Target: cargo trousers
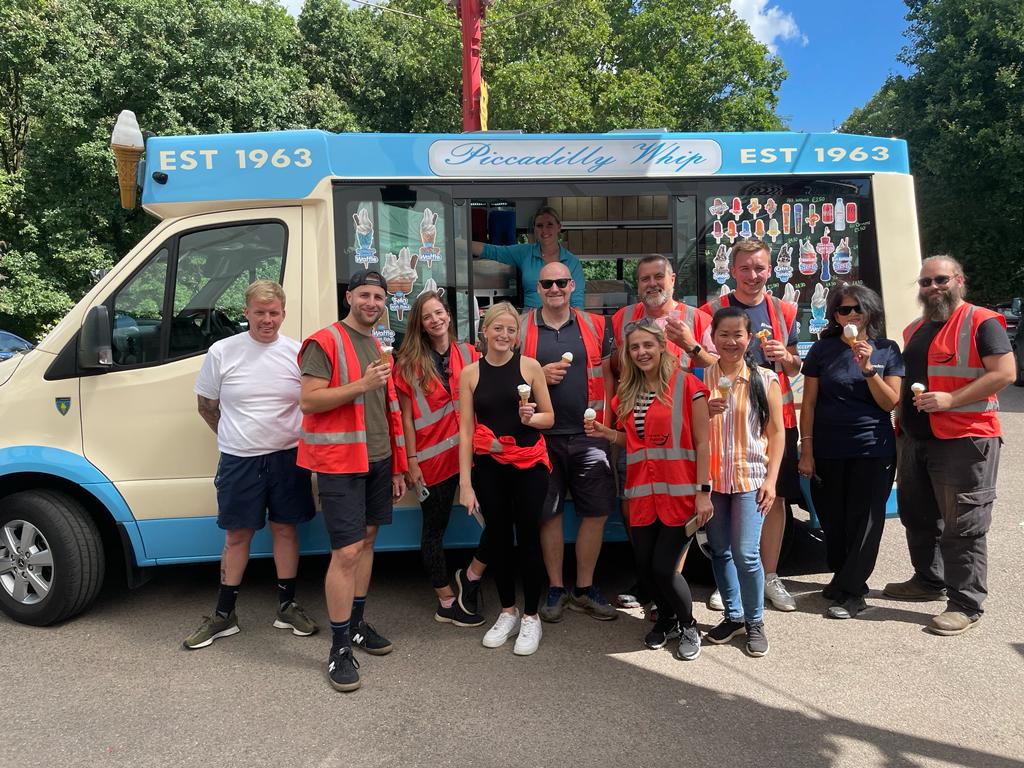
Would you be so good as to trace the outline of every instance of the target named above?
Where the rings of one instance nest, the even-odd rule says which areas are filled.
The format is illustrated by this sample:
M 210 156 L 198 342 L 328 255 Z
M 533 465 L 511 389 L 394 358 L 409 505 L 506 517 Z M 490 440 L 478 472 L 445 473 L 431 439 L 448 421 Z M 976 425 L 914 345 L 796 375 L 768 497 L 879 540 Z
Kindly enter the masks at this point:
M 996 483 L 1002 438 L 998 437 L 975 437 L 918 440 L 902 434 L 897 440 L 898 454 L 897 496 L 901 521 L 905 528 L 910 556 L 917 580 L 936 590 L 945 588 L 950 607 L 971 616 L 980 616 L 987 591 L 987 548 L 986 535 L 990 527 L 996 494 Z

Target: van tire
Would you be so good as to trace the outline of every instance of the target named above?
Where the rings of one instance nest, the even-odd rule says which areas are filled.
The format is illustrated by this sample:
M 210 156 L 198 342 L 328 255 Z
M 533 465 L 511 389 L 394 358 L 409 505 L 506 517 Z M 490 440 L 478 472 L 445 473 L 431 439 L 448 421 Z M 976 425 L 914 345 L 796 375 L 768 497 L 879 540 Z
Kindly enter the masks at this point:
M 100 533 L 85 508 L 75 499 L 63 493 L 49 490 L 33 490 L 19 492 L 0 500 L 0 561 L 13 557 L 8 547 L 8 535 L 24 531 L 24 523 L 36 527 L 35 549 L 49 551 L 52 564 L 48 571 L 40 569 L 41 578 L 49 583 L 49 588 L 42 597 L 35 590 L 18 600 L 12 591 L 15 586 L 15 570 L 0 573 L 0 610 L 18 622 L 36 626 L 47 626 L 70 618 L 82 612 L 94 601 L 102 586 L 105 570 L 105 557 Z

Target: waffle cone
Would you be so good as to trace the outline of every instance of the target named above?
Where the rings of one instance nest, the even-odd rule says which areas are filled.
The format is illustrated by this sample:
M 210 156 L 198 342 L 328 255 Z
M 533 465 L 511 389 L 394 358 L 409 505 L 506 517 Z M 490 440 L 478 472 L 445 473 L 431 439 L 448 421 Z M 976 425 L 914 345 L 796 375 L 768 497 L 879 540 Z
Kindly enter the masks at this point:
M 121 206 L 126 209 L 134 209 L 136 204 L 137 182 L 137 175 L 139 160 L 144 150 L 140 147 L 121 145 L 110 145 L 115 156 L 119 186 Z

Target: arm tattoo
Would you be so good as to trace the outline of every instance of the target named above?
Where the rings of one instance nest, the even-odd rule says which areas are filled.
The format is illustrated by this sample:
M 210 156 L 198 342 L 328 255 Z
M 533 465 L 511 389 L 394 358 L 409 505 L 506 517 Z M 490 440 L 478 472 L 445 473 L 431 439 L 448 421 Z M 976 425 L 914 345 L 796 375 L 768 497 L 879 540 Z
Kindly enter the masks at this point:
M 218 432 L 218 426 L 220 415 L 219 400 L 213 400 L 197 395 L 198 405 L 198 411 L 201 416 L 215 434 Z

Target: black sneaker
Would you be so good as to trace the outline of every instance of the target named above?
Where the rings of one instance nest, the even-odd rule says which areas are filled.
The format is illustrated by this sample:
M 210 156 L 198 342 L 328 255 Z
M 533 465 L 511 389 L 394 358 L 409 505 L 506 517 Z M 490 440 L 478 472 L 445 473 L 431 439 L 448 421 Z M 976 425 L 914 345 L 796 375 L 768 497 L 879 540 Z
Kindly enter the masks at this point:
M 360 665 L 354 657 L 351 647 L 343 647 L 331 653 L 327 667 L 329 682 L 335 690 L 346 692 L 354 691 L 360 687 L 361 683 L 358 671 Z
M 747 635 L 746 650 L 749 655 L 755 657 L 762 657 L 767 655 L 770 647 L 764 629 L 763 621 L 751 624 L 746 624 L 746 631 Z
M 456 626 L 463 627 L 477 627 L 483 624 L 485 620 L 483 616 L 478 614 L 468 614 L 462 609 L 457 600 L 455 600 L 450 607 L 446 608 L 439 602 L 434 616 L 435 621 L 441 623 L 450 623 Z
M 830 601 L 837 602 L 841 602 L 844 596 L 844 592 L 832 583 L 830 583 L 821 590 L 821 596 Z
M 851 595 L 837 601 L 826 610 L 826 617 L 834 619 L 848 619 L 856 617 L 858 614 L 869 608 L 863 597 Z
M 481 581 L 471 581 L 468 577 L 465 569 L 458 569 L 455 573 L 456 602 L 464 613 L 472 615 L 479 615 L 479 594 Z
M 695 623 L 691 626 L 682 628 L 680 634 L 679 643 L 675 655 L 677 659 L 691 661 L 699 657 L 701 650 L 701 639 L 699 631 Z
M 735 637 L 745 632 L 745 625 L 741 622 L 733 621 L 726 618 L 719 622 L 717 625 L 707 632 L 705 636 L 708 641 L 714 644 L 725 644 Z
M 385 655 L 389 653 L 393 650 L 393 646 L 391 642 L 376 632 L 372 625 L 368 624 L 366 621 L 362 621 L 353 629 L 352 636 L 352 641 L 353 645 L 372 655 Z
M 647 648 L 654 650 L 662 648 L 669 640 L 679 636 L 680 632 L 678 623 L 675 617 L 667 617 L 658 620 L 650 632 L 645 636 L 644 643 Z

